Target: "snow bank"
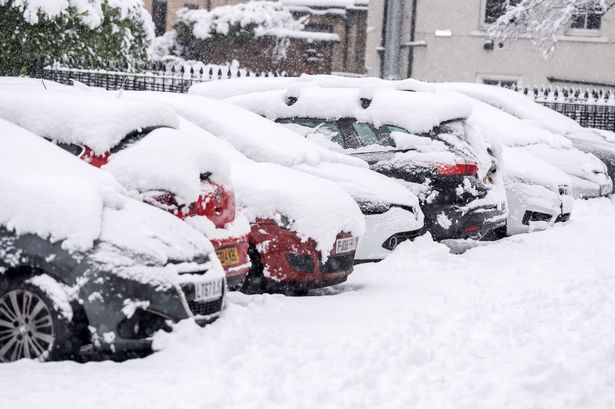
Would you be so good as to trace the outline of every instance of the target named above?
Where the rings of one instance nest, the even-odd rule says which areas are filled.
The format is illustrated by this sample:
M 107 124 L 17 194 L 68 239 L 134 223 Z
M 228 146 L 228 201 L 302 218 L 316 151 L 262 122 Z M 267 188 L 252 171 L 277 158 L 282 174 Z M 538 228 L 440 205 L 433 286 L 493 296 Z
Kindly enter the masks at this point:
M 370 93 L 371 103 L 366 109 L 361 106 L 362 90 L 349 88 L 324 88 L 306 85 L 286 91 L 272 91 L 231 97 L 228 101 L 272 120 L 280 118 L 301 117 L 321 118 L 330 120 L 350 117 L 362 122 L 372 123 L 378 126 L 386 124 L 401 127 L 413 133 L 428 132 L 441 123 L 450 120 L 468 118 L 471 113 L 471 106 L 458 100 L 450 100 L 432 93 L 418 92 L 404 92 L 383 88 L 375 88 Z M 298 99 L 289 106 L 287 102 L 289 97 Z
M 402 245 L 383 262 L 358 266 L 345 285 L 313 292 L 313 297 L 230 294 L 224 318 L 203 329 L 188 321 L 180 323 L 172 333 L 159 333 L 154 340 L 159 352 L 147 358 L 118 363 L 94 361 L 85 365 L 71 362 L 40 363 L 24 360 L 0 366 L 0 377 L 3 387 L 0 403 L 7 408 L 39 407 L 42 401 L 48 409 L 99 407 L 103 401 L 120 408 L 249 408 L 322 409 L 389 408 L 444 409 L 455 408 L 490 409 L 569 408 L 608 409 L 615 400 L 615 340 L 615 285 L 613 233 L 615 229 L 615 207 L 608 199 L 577 201 L 574 220 L 543 232 L 519 235 L 474 248 L 461 255 L 450 254 L 446 247 L 423 237 Z
M 219 99 L 223 99 L 248 93 L 258 92 L 279 89 L 284 89 L 291 83 L 302 80 L 302 78 L 296 77 L 275 77 L 255 78 L 246 77 L 242 78 L 238 78 L 221 81 L 212 81 L 195 84 L 190 87 L 188 93 L 201 96 Z
M 103 167 L 106 171 L 110 171 L 121 184 L 129 190 L 135 190 L 141 193 L 152 190 L 163 190 L 174 193 L 178 204 L 186 205 L 195 201 L 202 191 L 200 175 L 207 172 L 211 174 L 209 178 L 212 182 L 230 187 L 230 170 L 228 164 L 220 156 L 214 147 L 203 144 L 200 140 L 187 133 L 169 128 L 160 128 L 151 132 L 144 138 L 138 142 L 112 155 L 107 165 Z
M 133 98 L 165 103 L 172 107 L 177 113 L 218 137 L 229 142 L 238 150 L 251 159 L 260 162 L 276 163 L 286 166 L 293 166 L 303 164 L 317 165 L 322 162 L 331 162 L 344 163 L 355 166 L 368 167 L 363 161 L 332 152 L 298 136 L 293 132 L 260 116 L 226 102 L 207 98 L 190 95 L 136 91 L 128 94 Z
M 66 91 L 74 90 L 71 86 L 65 85 L 54 81 L 24 77 L 4 77 L 0 77 L 0 89 L 5 90 L 16 90 L 31 89 L 36 90 L 55 89 L 68 90 Z
M 115 97 L 111 94 L 56 90 L 38 91 L 21 89 L 9 92 L 0 92 L 0 117 L 29 130 L 35 134 L 61 142 L 86 145 L 99 154 L 106 152 L 128 134 L 141 128 L 161 126 L 176 127 L 178 122 L 175 112 L 164 105 Z

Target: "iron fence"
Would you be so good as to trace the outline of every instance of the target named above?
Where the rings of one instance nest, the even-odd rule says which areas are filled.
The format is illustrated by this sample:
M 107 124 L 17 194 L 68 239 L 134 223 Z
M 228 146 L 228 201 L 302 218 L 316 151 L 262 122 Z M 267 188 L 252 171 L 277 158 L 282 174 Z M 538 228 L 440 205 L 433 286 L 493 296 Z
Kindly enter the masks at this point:
M 520 88 L 515 86 L 511 88 L 516 91 L 523 94 L 534 101 L 558 112 L 574 120 L 582 126 L 615 131 L 615 90 L 605 89 L 585 89 L 570 87 L 530 87 Z
M 208 65 L 200 63 L 196 65 L 166 65 L 160 64 L 149 67 L 147 71 L 140 73 L 131 73 L 115 71 L 76 69 L 55 65 L 45 68 L 43 78 L 66 84 L 71 84 L 76 81 L 92 86 L 113 90 L 121 89 L 132 90 L 142 90 L 185 93 L 192 85 L 203 82 L 245 77 L 275 77 L 286 76 L 285 73 L 264 72 L 260 73 L 229 66 Z M 550 87 L 530 87 L 520 88 L 515 85 L 512 89 L 543 105 L 571 118 L 583 126 L 615 131 L 615 90 L 603 89 L 590 89 Z
M 260 73 L 232 67 L 202 64 L 197 66 L 182 66 L 178 68 L 174 65 L 168 68 L 162 65 L 152 67 L 147 71 L 139 73 L 131 73 L 115 71 L 78 69 L 58 66 L 51 66 L 44 69 L 43 78 L 70 85 L 78 81 L 88 86 L 99 87 L 109 90 L 123 89 L 128 90 L 139 90 L 186 93 L 192 85 L 203 82 L 245 77 L 275 77 L 284 76 L 284 73 L 264 72 Z

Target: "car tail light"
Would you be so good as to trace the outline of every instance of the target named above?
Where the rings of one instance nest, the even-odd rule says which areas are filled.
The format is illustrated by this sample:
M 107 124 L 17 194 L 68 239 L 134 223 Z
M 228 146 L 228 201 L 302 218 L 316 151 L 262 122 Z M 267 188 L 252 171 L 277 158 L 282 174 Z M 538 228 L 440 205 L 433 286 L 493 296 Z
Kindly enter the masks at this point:
M 477 231 L 479 228 L 479 226 L 470 226 L 464 229 L 465 234 L 466 233 Z
M 437 164 L 436 166 L 440 175 L 477 175 L 478 171 L 478 166 L 472 163 L 470 164 Z

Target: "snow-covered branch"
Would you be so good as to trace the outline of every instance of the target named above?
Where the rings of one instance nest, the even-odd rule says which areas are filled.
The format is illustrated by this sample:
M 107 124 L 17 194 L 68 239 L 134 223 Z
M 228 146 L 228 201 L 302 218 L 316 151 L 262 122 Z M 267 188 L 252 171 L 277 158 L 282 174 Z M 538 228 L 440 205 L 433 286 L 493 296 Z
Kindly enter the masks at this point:
M 513 1 L 505 1 L 506 10 L 490 27 L 488 31 L 492 38 L 501 43 L 516 39 L 522 36 L 529 37 L 540 50 L 547 55 L 554 50 L 558 34 L 569 28 L 571 22 L 575 18 L 585 15 L 602 15 L 615 4 L 615 0 L 527 0 Z

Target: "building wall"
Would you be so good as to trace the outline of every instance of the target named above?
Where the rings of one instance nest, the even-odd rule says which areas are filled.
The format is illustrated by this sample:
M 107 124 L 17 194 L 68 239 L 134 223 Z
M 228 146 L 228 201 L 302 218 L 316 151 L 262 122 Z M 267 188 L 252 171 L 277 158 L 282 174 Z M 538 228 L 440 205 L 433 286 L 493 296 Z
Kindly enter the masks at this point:
M 615 58 L 615 9 L 611 9 L 603 16 L 601 29 L 597 36 L 560 35 L 554 53 L 547 59 L 533 47 L 529 40 L 522 39 L 501 48 L 496 44 L 492 50 L 484 49 L 484 43 L 487 39 L 484 31 L 483 18 L 484 0 L 418 0 L 417 7 L 416 41 L 426 41 L 426 47 L 414 47 L 413 77 L 422 80 L 447 81 L 480 81 L 487 79 L 517 80 L 520 85 L 549 84 L 548 77 L 608 84 L 615 84 L 615 72 L 612 68 Z M 383 20 L 376 17 L 382 14 L 383 0 L 370 0 L 367 58 L 366 66 L 370 75 L 380 75 L 378 52 L 372 47 L 381 40 L 377 24 Z M 450 36 L 436 36 L 436 30 L 443 31 L 450 30 Z M 402 61 L 402 77 L 407 73 L 407 61 Z M 403 26 L 410 27 L 410 19 L 405 16 Z M 412 0 L 406 0 L 405 9 L 410 9 Z M 402 42 L 409 38 L 403 35 Z
M 244 2 L 243 0 L 166 0 L 167 6 L 166 28 L 165 32 L 171 30 L 177 19 L 176 12 L 183 7 L 192 6 L 201 9 L 211 9 L 219 6 L 236 4 Z M 149 13 L 153 14 L 153 4 L 154 0 L 144 0 L 145 6 Z

